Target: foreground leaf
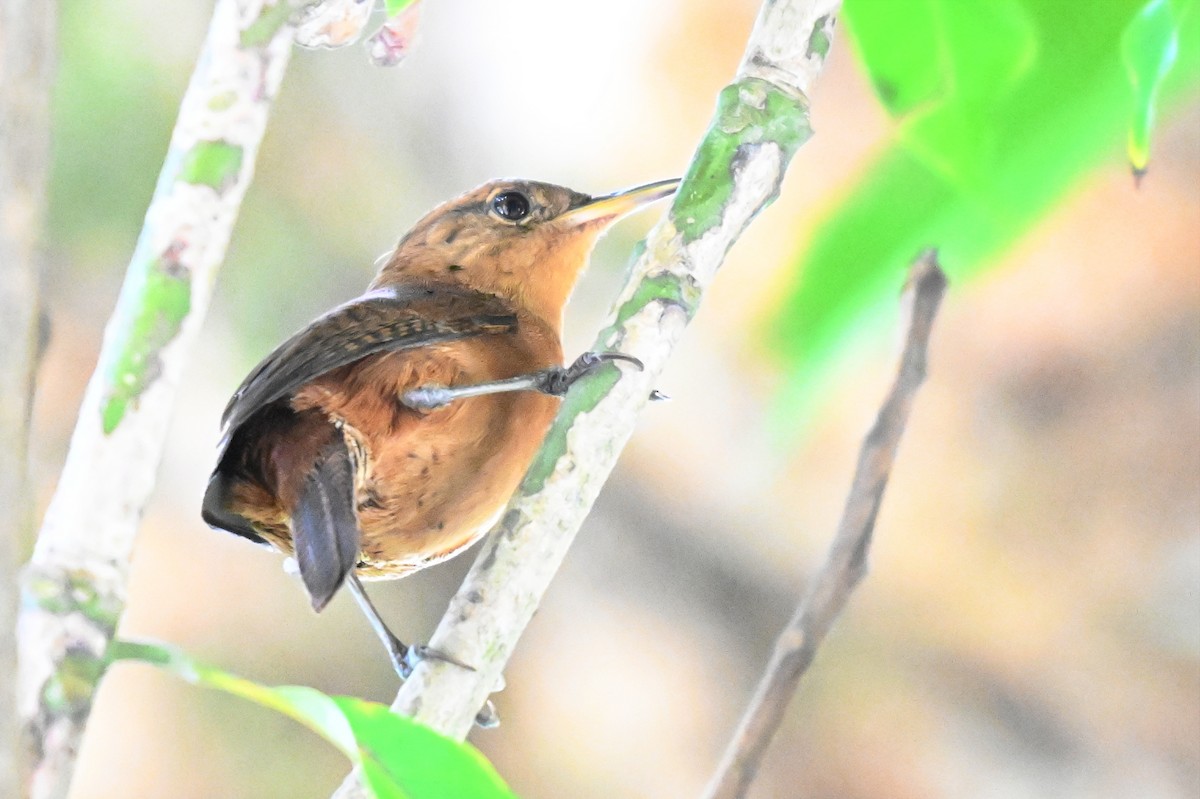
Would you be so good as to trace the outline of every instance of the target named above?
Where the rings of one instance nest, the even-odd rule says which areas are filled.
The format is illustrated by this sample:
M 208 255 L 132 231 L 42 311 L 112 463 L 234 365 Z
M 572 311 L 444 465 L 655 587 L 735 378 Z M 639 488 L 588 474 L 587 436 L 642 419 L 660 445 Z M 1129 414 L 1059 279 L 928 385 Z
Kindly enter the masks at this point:
M 303 724 L 342 751 L 356 765 L 361 766 L 366 781 L 378 799 L 517 799 L 488 761 L 474 747 L 443 736 L 407 718 L 391 712 L 387 706 L 350 697 L 331 697 L 307 686 L 265 686 L 196 661 L 176 649 L 158 644 L 117 640 L 109 648 L 110 661 L 131 660 L 154 664 L 193 684 L 221 690 L 279 712 Z

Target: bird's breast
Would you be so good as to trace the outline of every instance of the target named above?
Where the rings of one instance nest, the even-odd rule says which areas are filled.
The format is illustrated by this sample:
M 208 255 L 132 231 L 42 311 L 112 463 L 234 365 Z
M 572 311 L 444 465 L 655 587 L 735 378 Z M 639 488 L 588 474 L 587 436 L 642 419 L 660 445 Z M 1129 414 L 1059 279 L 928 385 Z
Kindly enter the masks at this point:
M 560 362 L 560 351 L 532 352 L 518 342 L 492 342 L 486 347 L 474 342 L 457 342 L 453 345 L 376 357 L 326 381 L 318 381 L 296 397 L 295 406 L 317 405 L 341 425 L 360 462 L 356 498 L 362 546 L 360 573 L 366 577 L 400 576 L 445 558 L 474 542 L 503 508 L 529 466 L 558 407 L 558 399 L 529 391 L 479 396 L 455 401 L 443 408 L 421 414 L 398 401 L 404 392 L 423 385 L 467 385 L 529 373 Z

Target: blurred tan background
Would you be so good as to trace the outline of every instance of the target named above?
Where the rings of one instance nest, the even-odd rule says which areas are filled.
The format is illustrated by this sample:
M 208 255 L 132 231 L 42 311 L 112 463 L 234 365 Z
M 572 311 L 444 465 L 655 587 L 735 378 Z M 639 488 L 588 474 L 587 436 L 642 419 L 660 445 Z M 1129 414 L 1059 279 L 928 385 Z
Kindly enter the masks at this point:
M 952 288 L 934 336 L 930 381 L 918 402 L 879 521 L 871 573 L 818 657 L 772 749 L 754 797 L 1197 797 L 1200 789 L 1200 107 L 1174 112 L 1159 135 L 1149 177 L 1136 192 L 1118 153 L 985 278 Z M 225 400 L 247 370 L 285 335 L 366 285 L 375 259 L 428 207 L 495 176 L 528 176 L 596 193 L 681 173 L 738 58 L 758 3 L 434 0 L 425 4 L 419 48 L 399 70 L 371 68 L 361 48 L 295 54 L 196 356 L 185 380 L 155 499 L 144 520 L 123 635 L 163 638 L 208 661 L 266 683 L 301 683 L 387 702 L 397 686 L 385 656 L 347 596 L 316 617 L 277 556 L 206 528 L 198 514 Z M 767 418 L 782 375 L 756 331 L 818 216 L 888 138 L 890 126 L 841 40 L 815 93 L 815 139 L 798 153 L 781 197 L 735 248 L 660 387 L 675 401 L 651 408 L 508 670 L 508 689 L 496 698 L 504 726 L 472 737 L 525 799 L 695 796 L 706 781 L 782 625 L 833 531 L 859 443 L 891 374 L 893 341 L 869 340 L 844 360 L 818 409 L 789 442 Z M 63 3 L 47 298 L 54 328 L 37 395 L 33 452 L 41 502 L 47 500 L 211 10 L 209 4 L 162 0 Z M 120 665 L 106 679 L 85 747 L 75 797 L 322 797 L 346 771 L 339 754 L 290 721 L 237 700 L 187 686 L 146 666 Z M 620 225 L 603 243 L 569 312 L 570 351 L 586 348 L 619 280 L 628 251 L 658 211 Z M 386 617 L 409 640 L 428 637 L 470 556 L 375 591 Z

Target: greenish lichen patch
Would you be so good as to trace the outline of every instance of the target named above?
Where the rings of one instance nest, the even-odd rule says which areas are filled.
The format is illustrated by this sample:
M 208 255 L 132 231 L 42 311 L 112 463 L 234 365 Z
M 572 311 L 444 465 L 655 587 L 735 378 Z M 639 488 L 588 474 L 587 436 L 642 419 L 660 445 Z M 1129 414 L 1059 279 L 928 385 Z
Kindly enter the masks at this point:
M 243 148 L 223 140 L 197 141 L 188 152 L 184 155 L 180 166 L 179 179 L 186 183 L 209 186 L 220 194 L 236 183 L 242 166 L 244 155 Z
M 242 48 L 258 47 L 267 44 L 288 20 L 293 12 L 294 0 L 279 0 L 273 5 L 263 8 L 258 18 L 249 24 L 242 32 L 240 38 L 240 44 Z
M 223 111 L 232 107 L 236 102 L 238 98 L 237 92 L 232 90 L 226 90 L 212 96 L 208 102 L 208 108 L 213 111 Z
M 523 494 L 530 495 L 541 491 L 546 481 L 553 472 L 560 457 L 566 452 L 568 432 L 579 415 L 593 410 L 618 382 L 621 375 L 620 368 L 610 362 L 597 369 L 574 385 L 563 400 L 563 406 L 551 427 L 539 452 L 524 479 L 521 488 Z
M 70 616 L 79 641 L 109 641 L 114 634 L 123 606 L 121 598 L 98 590 L 94 577 L 89 571 L 32 564 L 22 573 L 21 588 L 22 612 L 38 611 L 60 617 Z M 105 653 L 90 649 L 87 644 L 73 646 L 59 655 L 54 669 L 40 688 L 39 698 L 42 712 L 52 718 L 86 713 L 91 704 L 97 685 L 107 666 L 108 659 Z
M 808 103 L 802 95 L 785 91 L 763 79 L 749 77 L 727 86 L 719 95 L 715 117 L 686 175 L 672 207 L 671 218 L 686 244 L 700 237 L 718 223 L 733 191 L 733 170 L 742 149 L 772 142 L 778 146 L 785 166 L 795 152 L 811 135 Z
M 831 32 L 832 20 L 830 16 L 826 15 L 816 20 L 805 51 L 809 57 L 817 57 L 823 60 L 828 56 L 832 40 Z
M 107 665 L 104 659 L 82 650 L 69 651 L 61 660 L 52 675 L 42 686 L 41 705 L 54 716 L 73 716 L 77 713 L 86 713 L 92 703 L 92 699 Z
M 670 272 L 661 272 L 641 280 L 632 296 L 619 307 L 613 324 L 601 331 L 597 339 L 601 346 L 608 347 L 612 346 L 621 327 L 632 317 L 653 302 L 662 302 L 682 308 L 690 322 L 699 305 L 702 293 L 691 276 L 682 277 Z
M 173 247 L 169 251 L 150 263 L 142 270 L 137 283 L 132 286 L 127 303 L 123 298 L 122 309 L 132 317 L 118 321 L 121 339 L 115 350 L 117 354 L 107 369 L 107 389 L 101 409 L 103 432 L 109 435 L 118 427 L 128 408 L 161 373 L 160 351 L 175 338 L 191 308 L 191 274 L 177 262 L 177 248 Z
M 110 636 L 115 630 L 123 606 L 120 600 L 97 591 L 93 577 L 88 571 L 29 566 L 22 577 L 22 604 L 59 616 L 77 613 Z

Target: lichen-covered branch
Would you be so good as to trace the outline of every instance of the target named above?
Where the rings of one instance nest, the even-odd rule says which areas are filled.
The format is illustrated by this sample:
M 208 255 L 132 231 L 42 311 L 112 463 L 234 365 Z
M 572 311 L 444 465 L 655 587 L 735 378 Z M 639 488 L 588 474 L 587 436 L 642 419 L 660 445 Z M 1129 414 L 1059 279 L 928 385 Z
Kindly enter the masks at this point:
M 295 0 L 218 0 L 198 64 L 184 97 L 169 148 L 114 314 L 106 329 L 98 367 L 88 384 L 64 468 L 22 580 L 22 606 L 18 626 L 19 680 L 18 709 L 32 752 L 29 794 L 37 799 L 66 796 L 82 733 L 103 668 L 105 652 L 125 603 L 129 561 L 141 515 L 152 489 L 183 364 L 202 321 L 217 268 L 222 261 L 241 202 L 249 182 L 271 104 L 287 65 L 293 33 L 288 22 Z
M 876 518 L 897 451 L 917 391 L 925 379 L 928 345 L 934 321 L 947 284 L 933 251 L 922 254 L 911 271 L 904 299 L 907 323 L 898 375 L 861 448 L 856 469 L 839 526 L 826 561 L 811 582 L 792 619 L 778 637 L 769 664 L 705 794 L 708 799 L 738 799 L 745 796 L 801 678 L 813 660 L 818 647 L 866 571 L 866 563 Z
M 27 475 L 27 451 L 33 380 L 39 346 L 38 247 L 44 213 L 49 153 L 49 97 L 53 71 L 56 5 L 48 0 L 0 0 L 0 310 L 4 339 L 0 346 L 0 639 L 0 796 L 17 796 L 21 790 L 17 757 L 19 734 L 14 704 L 16 665 L 14 630 L 17 610 L 17 573 L 32 531 L 32 506 Z
M 839 0 L 766 0 L 754 28 L 739 73 L 720 94 L 715 117 L 697 151 L 667 217 L 654 228 L 632 265 L 627 283 L 597 344 L 639 357 L 647 366 L 641 373 L 611 365 L 572 387 L 541 451 L 499 526 L 493 531 L 431 640 L 432 646 L 476 667 L 474 673 L 436 661 L 422 662 L 402 688 L 393 707 L 451 736 L 464 737 L 491 690 L 633 429 L 637 415 L 728 250 L 756 214 L 774 199 L 792 154 L 811 135 L 807 93 L 828 52 Z M 341 795 L 353 795 L 348 784 Z

